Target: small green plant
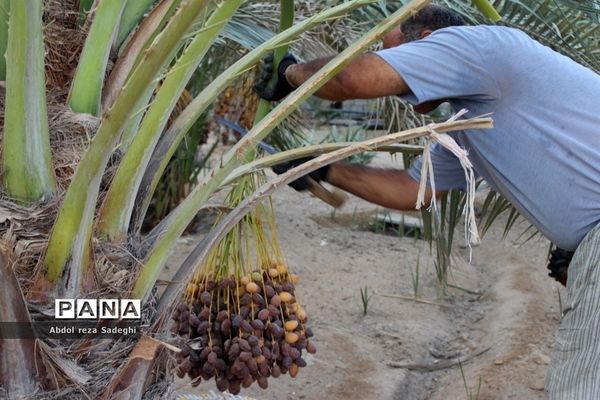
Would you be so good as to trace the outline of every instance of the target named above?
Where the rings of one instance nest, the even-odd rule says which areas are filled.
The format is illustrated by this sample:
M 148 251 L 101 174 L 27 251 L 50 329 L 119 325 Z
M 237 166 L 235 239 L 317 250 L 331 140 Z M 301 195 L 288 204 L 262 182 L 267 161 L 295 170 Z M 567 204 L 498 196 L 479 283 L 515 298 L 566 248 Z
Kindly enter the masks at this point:
M 332 208 L 331 212 L 330 213 L 330 218 L 331 220 L 335 220 L 336 218 L 337 212 L 337 208 Z
M 435 255 L 434 264 L 438 286 L 438 297 L 443 297 L 447 294 L 448 282 L 448 274 L 451 263 L 451 254 L 455 228 L 460 221 L 466 200 L 466 196 L 463 192 L 455 191 L 451 191 L 438 200 L 438 207 L 439 212 L 431 212 L 426 209 L 422 210 L 421 216 L 423 221 L 423 236 L 430 244 L 430 251 Z
M 362 306 L 363 316 L 366 316 L 368 311 L 368 307 L 371 297 L 368 293 L 368 288 L 366 285 L 364 288 L 360 288 L 361 300 Z
M 406 236 L 407 232 L 407 229 L 404 216 L 403 214 L 402 217 L 397 229 L 396 228 L 396 232 L 399 237 L 403 237 Z
M 423 238 L 423 229 L 419 223 L 415 222 L 416 219 L 403 213 L 391 212 L 387 209 L 383 209 L 382 211 L 378 211 L 374 216 L 368 227 L 370 231 L 375 233 L 395 236 L 400 237 L 411 237 L 415 239 L 419 239 Z
M 560 290 L 558 287 L 556 289 L 558 298 L 559 308 L 559 321 L 562 321 L 563 315 L 564 317 L 562 300 Z
M 458 364 L 461 374 L 464 386 L 466 392 L 466 396 L 467 400 L 477 400 L 479 397 L 482 381 L 482 380 L 481 376 L 479 376 L 477 388 L 476 392 L 472 392 L 474 391 L 468 386 L 465 374 L 460 360 L 459 358 L 458 363 Z
M 355 207 L 354 207 L 351 218 L 351 228 L 352 230 L 356 230 L 360 229 L 360 224 L 358 220 L 357 212 L 357 208 Z
M 381 234 L 386 232 L 387 225 L 392 223 L 391 215 L 388 209 L 384 209 L 381 213 L 377 213 L 373 222 L 372 228 L 372 232 Z
M 420 258 L 420 252 L 417 256 L 417 258 L 414 271 L 412 267 L 410 270 L 413 290 L 413 294 L 415 299 L 419 298 L 419 280 Z

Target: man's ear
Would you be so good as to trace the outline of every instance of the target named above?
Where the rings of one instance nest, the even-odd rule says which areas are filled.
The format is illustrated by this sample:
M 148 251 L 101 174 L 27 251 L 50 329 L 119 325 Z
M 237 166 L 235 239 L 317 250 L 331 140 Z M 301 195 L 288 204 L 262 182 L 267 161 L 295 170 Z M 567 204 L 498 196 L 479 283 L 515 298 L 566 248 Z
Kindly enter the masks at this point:
M 428 36 L 433 32 L 431 29 L 424 29 L 420 34 L 420 39 L 423 39 Z

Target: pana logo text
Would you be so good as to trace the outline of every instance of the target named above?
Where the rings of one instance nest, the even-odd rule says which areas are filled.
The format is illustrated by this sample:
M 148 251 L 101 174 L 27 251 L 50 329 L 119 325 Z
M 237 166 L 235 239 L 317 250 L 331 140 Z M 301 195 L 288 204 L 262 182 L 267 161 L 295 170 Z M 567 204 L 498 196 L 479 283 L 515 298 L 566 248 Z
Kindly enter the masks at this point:
M 55 299 L 55 319 L 141 319 L 141 301 L 138 299 Z

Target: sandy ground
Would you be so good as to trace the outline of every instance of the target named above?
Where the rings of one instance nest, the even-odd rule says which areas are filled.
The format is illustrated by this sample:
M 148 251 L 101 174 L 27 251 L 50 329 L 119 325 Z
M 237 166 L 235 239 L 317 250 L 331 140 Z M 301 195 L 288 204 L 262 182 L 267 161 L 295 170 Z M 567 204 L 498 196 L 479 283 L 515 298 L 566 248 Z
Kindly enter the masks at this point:
M 472 261 L 468 262 L 468 250 L 460 245 L 463 241 L 462 235 L 457 235 L 450 284 L 469 290 L 450 289 L 445 297 L 439 298 L 433 264 L 428 244 L 421 240 L 374 232 L 368 228 L 379 208 L 355 198 L 334 214 L 331 208 L 316 198 L 284 188 L 274 196 L 281 242 L 291 269 L 302 277 L 296 293 L 309 314 L 318 350 L 316 355 L 307 357 L 308 364 L 294 380 L 287 376 L 271 380 L 266 391 L 254 386 L 242 392 L 244 396 L 257 399 L 352 399 L 356 400 L 469 399 L 543 399 L 544 376 L 552 349 L 552 336 L 559 323 L 559 285 L 546 276 L 545 264 L 548 242 L 538 237 L 522 245 L 523 239 L 518 237 L 526 225 L 514 228 L 508 238 L 502 240 L 502 221 L 488 233 L 480 246 L 473 248 Z M 198 241 L 198 236 L 189 236 L 182 239 L 172 265 Z M 202 393 L 215 389 L 211 384 L 203 383 L 196 389 L 184 383 L 180 393 Z M 363 316 L 360 290 L 366 286 L 371 297 L 366 315 Z M 419 268 L 418 298 L 424 302 L 415 301 L 413 278 Z

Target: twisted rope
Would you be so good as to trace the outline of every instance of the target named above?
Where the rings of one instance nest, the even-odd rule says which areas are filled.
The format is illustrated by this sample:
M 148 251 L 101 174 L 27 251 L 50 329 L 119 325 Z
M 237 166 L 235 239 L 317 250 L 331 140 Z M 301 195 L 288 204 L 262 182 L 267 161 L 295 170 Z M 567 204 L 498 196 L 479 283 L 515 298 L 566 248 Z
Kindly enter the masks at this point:
M 474 172 L 472 164 L 468 158 L 468 154 L 466 150 L 458 145 L 450 135 L 437 133 L 434 129 L 434 124 L 428 126 L 428 140 L 424 147 L 423 156 L 423 160 L 421 168 L 421 176 L 417 198 L 416 209 L 420 209 L 425 203 L 425 194 L 428 179 L 433 193 L 430 206 L 428 211 L 438 212 L 435 194 L 435 184 L 433 167 L 431 157 L 431 147 L 433 143 L 438 143 L 457 157 L 463 169 L 467 185 L 466 192 L 465 229 L 465 241 L 471 251 L 471 244 L 479 244 L 480 238 L 477 227 L 474 208 L 475 190 L 476 185 Z M 463 109 L 449 119 L 449 121 L 455 121 L 468 111 Z

